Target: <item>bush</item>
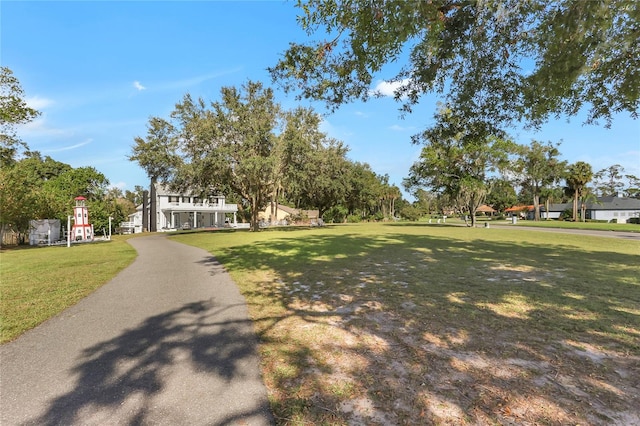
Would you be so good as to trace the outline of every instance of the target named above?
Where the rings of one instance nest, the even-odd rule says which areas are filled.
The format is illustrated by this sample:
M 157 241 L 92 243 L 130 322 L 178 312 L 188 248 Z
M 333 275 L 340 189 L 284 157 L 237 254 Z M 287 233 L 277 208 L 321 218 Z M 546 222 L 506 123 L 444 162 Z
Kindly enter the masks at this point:
M 323 220 L 328 223 L 343 223 L 347 215 L 347 209 L 341 206 L 333 207 L 323 214 Z
M 347 222 L 350 223 L 358 223 L 362 221 L 361 215 L 353 214 L 348 216 L 347 217 Z
M 627 223 L 636 224 L 640 224 L 640 217 L 633 217 L 628 220 Z
M 401 217 L 410 221 L 415 221 L 419 220 L 422 215 L 422 214 L 421 210 L 416 207 L 411 205 L 406 206 L 401 209 L 400 214 Z

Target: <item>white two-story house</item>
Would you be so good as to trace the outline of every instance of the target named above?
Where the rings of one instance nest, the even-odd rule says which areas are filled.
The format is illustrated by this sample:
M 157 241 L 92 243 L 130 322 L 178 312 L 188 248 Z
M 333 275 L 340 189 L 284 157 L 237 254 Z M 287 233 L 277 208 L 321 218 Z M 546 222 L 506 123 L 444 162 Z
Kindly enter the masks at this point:
M 169 190 L 165 185 L 155 183 L 155 197 L 150 196 L 147 211 L 149 222 L 148 230 L 167 231 L 180 229 L 230 227 L 237 226 L 237 214 L 238 208 L 236 204 L 227 204 L 224 196 L 218 195 L 205 198 L 187 193 L 180 194 Z M 144 207 L 140 204 L 134 214 L 129 215 L 129 222 L 120 225 L 136 233 L 144 232 Z M 150 217 L 155 210 L 155 225 L 151 222 L 154 218 Z

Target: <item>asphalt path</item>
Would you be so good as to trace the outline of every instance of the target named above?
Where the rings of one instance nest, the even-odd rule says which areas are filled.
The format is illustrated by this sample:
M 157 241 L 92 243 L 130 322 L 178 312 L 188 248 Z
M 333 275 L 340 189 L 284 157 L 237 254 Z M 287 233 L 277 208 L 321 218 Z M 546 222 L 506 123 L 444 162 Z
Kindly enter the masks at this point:
M 0 425 L 14 425 L 267 425 L 274 424 L 261 376 L 256 348 L 257 342 L 244 299 L 227 273 L 206 251 L 172 241 L 161 235 L 129 239 L 129 243 L 138 251 L 138 258 L 111 281 L 77 304 L 13 341 L 0 347 Z
M 614 238 L 631 240 L 640 241 L 640 232 L 605 231 L 597 230 L 576 229 L 556 228 L 549 228 L 521 225 L 495 224 L 492 222 L 485 222 L 491 224 L 488 226 L 495 228 L 504 228 L 502 229 L 510 228 L 516 230 L 524 230 L 544 232 L 555 233 L 562 233 L 594 236 L 610 238 Z

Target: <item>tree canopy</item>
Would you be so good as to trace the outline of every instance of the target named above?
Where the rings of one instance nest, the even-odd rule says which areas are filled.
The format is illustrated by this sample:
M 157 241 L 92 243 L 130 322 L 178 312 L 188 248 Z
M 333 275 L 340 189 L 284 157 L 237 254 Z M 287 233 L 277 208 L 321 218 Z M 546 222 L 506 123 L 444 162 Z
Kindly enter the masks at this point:
M 18 137 L 15 130 L 16 125 L 26 123 L 36 118 L 40 113 L 36 110 L 27 106 L 22 88 L 18 80 L 10 69 L 6 67 L 0 67 L 0 166 L 5 166 L 15 161 L 18 151 L 21 147 L 27 150 L 27 145 L 22 141 Z
M 578 221 L 578 210 L 581 206 L 578 205 L 578 201 L 584 194 L 587 188 L 587 184 L 591 181 L 593 174 L 591 165 L 583 161 L 579 161 L 570 165 L 569 165 L 565 177 L 568 189 L 573 195 L 573 221 Z M 586 220 L 583 213 L 581 216 L 582 221 Z
M 501 125 L 522 120 L 535 127 L 554 115 L 574 115 L 584 107 L 588 108 L 588 122 L 602 120 L 609 125 L 614 114 L 624 110 L 637 118 L 640 88 L 640 4 L 634 0 L 527 0 L 441 0 L 413 2 L 402 0 L 379 1 L 361 0 L 298 0 L 300 26 L 311 36 L 316 35 L 319 39 L 303 43 L 292 43 L 277 64 L 269 69 L 274 80 L 280 82 L 286 90 L 300 90 L 300 96 L 325 101 L 331 109 L 356 99 L 366 100 L 373 95 L 372 84 L 378 77 L 397 84 L 396 99 L 402 101 L 404 111 L 410 111 L 424 93 L 438 93 L 449 106 L 463 115 L 471 115 L 483 121 Z M 389 76 L 380 75 L 390 63 L 397 63 L 401 69 Z
M 0 227 L 3 232 L 9 228 L 22 235 L 29 233 L 29 221 L 36 219 L 59 219 L 62 223 L 66 223 L 67 217 L 72 211 L 75 197 L 82 195 L 87 198 L 90 214 L 90 220 L 96 230 L 106 229 L 109 223 L 109 217 L 113 218 L 113 224 L 126 220 L 130 206 L 124 205 L 117 199 L 106 196 L 109 182 L 104 175 L 92 167 L 73 168 L 67 164 L 55 160 L 48 156 L 43 158 L 38 152 L 27 152 L 24 157 L 0 169 Z
M 533 199 L 534 211 L 534 220 L 540 220 L 540 198 L 545 189 L 561 180 L 566 168 L 566 162 L 559 160 L 560 152 L 556 146 L 550 142 L 545 144 L 535 140 L 533 140 L 529 146 L 520 146 L 520 154 L 516 162 L 515 171 L 517 175 L 517 183 L 531 193 Z
M 419 160 L 410 168 L 410 176 L 403 182 L 406 188 L 425 186 L 450 196 L 471 216 L 473 226 L 475 226 L 475 214 L 479 206 L 483 203 L 490 188 L 489 172 L 501 170 L 509 164 L 509 155 L 515 151 L 515 146 L 505 133 L 482 121 L 459 115 L 448 109 L 443 109 L 436 116 L 436 125 L 413 138 L 415 143 L 425 142 Z

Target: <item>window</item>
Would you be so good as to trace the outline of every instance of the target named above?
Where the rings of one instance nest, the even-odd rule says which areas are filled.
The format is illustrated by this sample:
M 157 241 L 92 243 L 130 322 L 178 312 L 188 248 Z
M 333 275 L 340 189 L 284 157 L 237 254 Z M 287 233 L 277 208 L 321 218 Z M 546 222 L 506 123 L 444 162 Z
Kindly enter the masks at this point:
M 190 197 L 186 196 L 183 196 L 182 198 L 182 202 L 185 203 L 189 203 L 190 201 Z
M 177 196 L 169 196 L 168 199 L 169 202 L 172 203 L 178 203 L 179 201 L 179 197 Z

